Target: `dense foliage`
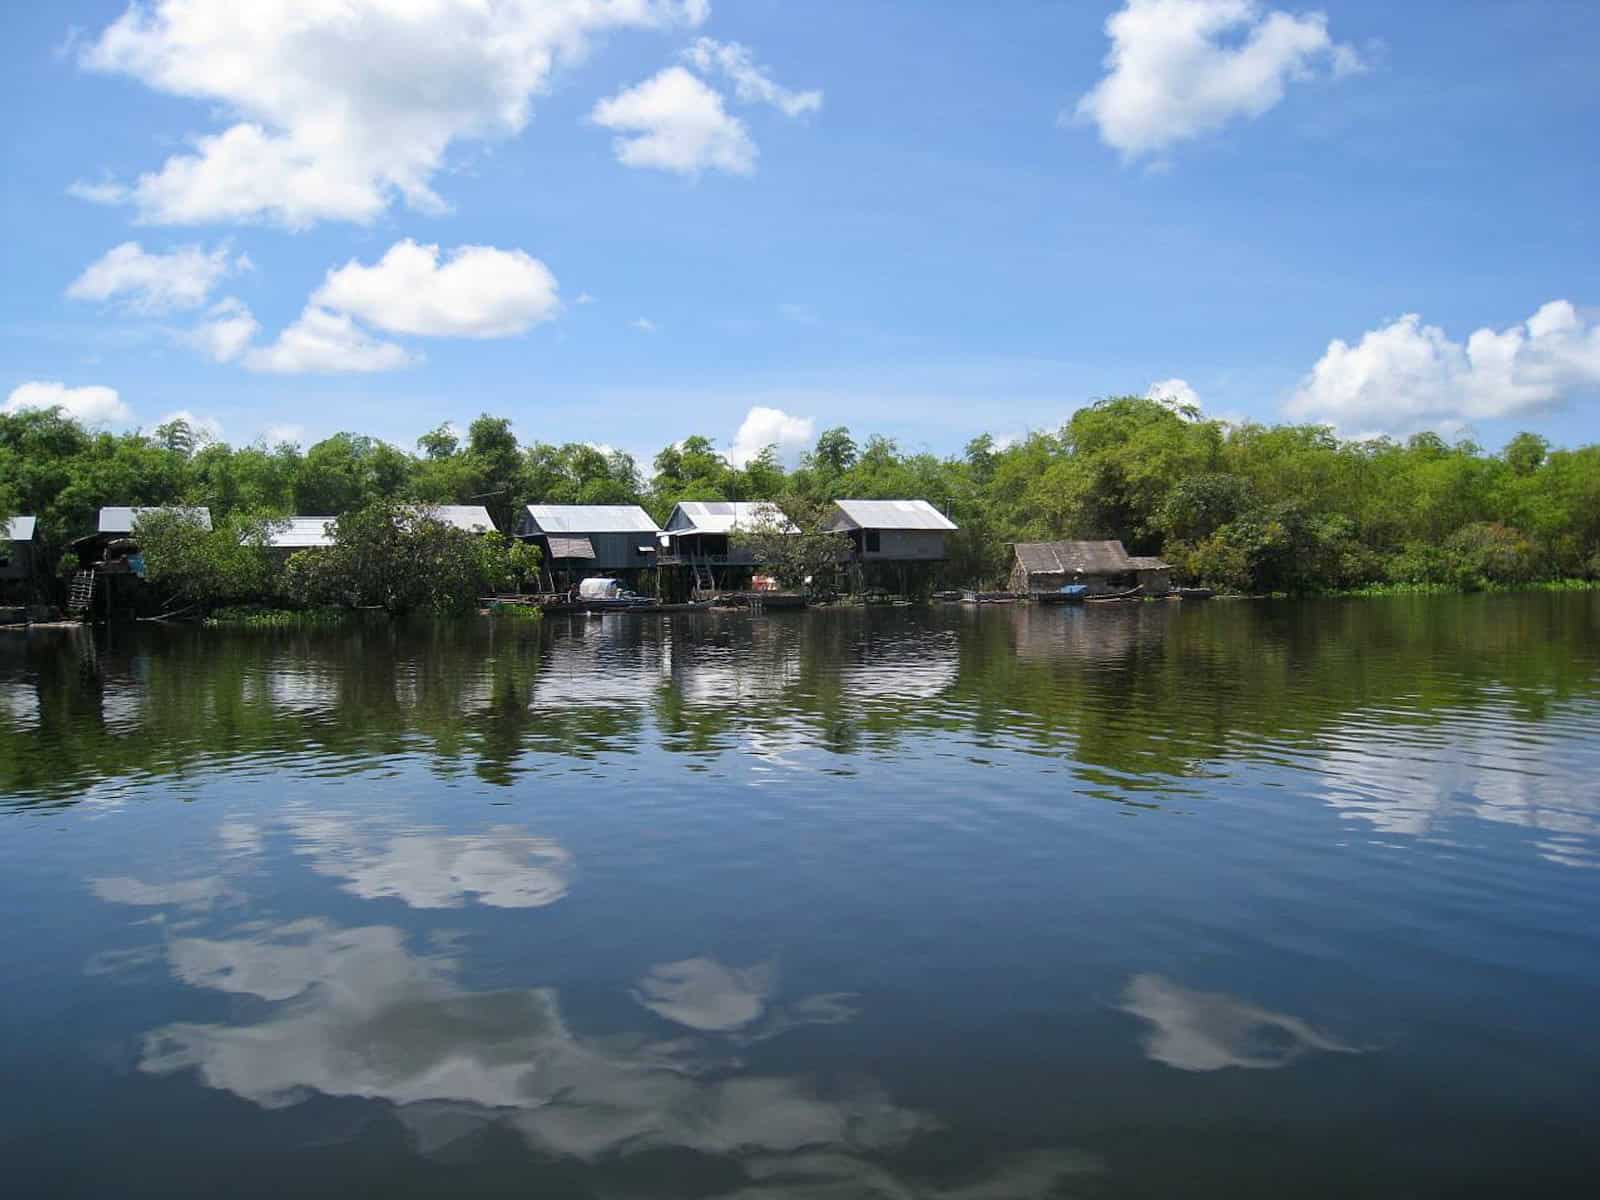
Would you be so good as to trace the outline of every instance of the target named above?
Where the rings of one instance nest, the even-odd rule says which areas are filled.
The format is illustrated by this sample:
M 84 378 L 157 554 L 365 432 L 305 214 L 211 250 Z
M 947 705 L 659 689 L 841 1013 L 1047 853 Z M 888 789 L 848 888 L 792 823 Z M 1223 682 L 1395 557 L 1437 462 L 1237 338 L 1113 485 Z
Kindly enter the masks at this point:
M 535 547 L 516 543 L 502 534 L 473 534 L 431 517 L 427 508 L 380 500 L 336 518 L 332 546 L 300 551 L 289 557 L 282 574 L 281 589 L 288 600 L 306 607 L 380 608 L 394 614 L 425 612 L 441 615 L 471 610 L 483 594 L 517 588 L 529 572 L 537 571 L 539 551 Z
M 53 411 L 0 415 L 0 506 L 38 515 L 54 551 L 93 528 L 98 507 L 108 504 L 206 504 L 221 526 L 237 514 L 352 514 L 381 502 L 484 503 L 505 529 L 525 502 L 641 503 L 660 521 L 680 499 L 771 499 L 791 511 L 837 498 L 924 497 L 949 514 L 962 530 L 950 538 L 946 574 L 952 583 L 998 581 L 1006 575 L 1008 541 L 1067 537 L 1121 538 L 1132 553 L 1163 554 L 1185 580 L 1244 590 L 1306 591 L 1393 583 L 1466 587 L 1600 576 L 1600 445 L 1556 450 L 1534 434 L 1520 434 L 1498 453 L 1428 434 L 1395 440 L 1341 440 L 1323 426 L 1225 424 L 1150 398 L 1120 397 L 1078 409 L 1062 427 L 1003 444 L 984 435 L 953 457 L 906 451 L 882 436 L 858 442 L 846 428 L 826 429 L 796 468 L 787 471 L 770 451 L 737 468 L 704 436 L 691 436 L 659 452 L 648 480 L 630 455 L 578 443 L 520 445 L 507 420 L 484 415 L 461 435 L 445 426 L 423 436 L 414 454 L 369 437 L 341 433 L 308 447 L 207 444 L 179 421 L 147 434 L 92 433 Z
M 142 552 L 148 578 L 165 592 L 175 606 L 189 604 L 209 608 L 231 602 L 242 602 L 270 593 L 274 578 L 268 540 L 275 523 L 269 515 L 242 511 L 228 514 L 211 526 L 190 509 L 168 509 L 144 513 L 134 524 L 133 535 Z
M 773 503 L 760 505 L 752 528 L 735 533 L 734 543 L 752 551 L 763 570 L 785 588 L 812 588 L 824 581 L 832 582 L 848 559 L 851 544 L 846 534 L 827 531 L 828 507 L 823 503 L 796 496 L 788 499 L 783 510 Z

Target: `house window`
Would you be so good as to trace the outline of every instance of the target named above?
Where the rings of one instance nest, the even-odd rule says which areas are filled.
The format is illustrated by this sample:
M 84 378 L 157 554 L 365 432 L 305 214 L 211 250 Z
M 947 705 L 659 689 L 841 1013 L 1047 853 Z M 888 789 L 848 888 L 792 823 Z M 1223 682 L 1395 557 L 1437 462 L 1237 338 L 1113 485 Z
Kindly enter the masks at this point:
M 876 553 L 880 551 L 880 532 L 877 530 L 867 530 L 864 534 L 864 544 L 866 552 L 871 553 Z

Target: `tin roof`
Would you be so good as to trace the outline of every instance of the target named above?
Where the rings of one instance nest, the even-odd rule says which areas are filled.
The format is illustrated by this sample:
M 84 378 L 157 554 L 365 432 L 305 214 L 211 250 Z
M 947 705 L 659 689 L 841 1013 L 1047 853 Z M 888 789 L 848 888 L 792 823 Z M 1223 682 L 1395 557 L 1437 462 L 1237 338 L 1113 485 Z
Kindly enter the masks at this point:
M 683 501 L 676 505 L 667 522 L 667 531 L 674 534 L 697 533 L 726 534 L 738 529 L 748 530 L 769 518 L 777 520 L 788 531 L 795 531 L 795 526 L 785 514 L 769 501 Z
M 331 546 L 334 542 L 330 526 L 338 519 L 332 516 L 293 517 L 269 535 L 268 544 L 273 548 L 295 549 Z
M 894 530 L 926 530 L 953 531 L 959 528 L 926 500 L 835 500 L 835 505 L 840 515 L 832 524 L 832 528 L 852 528 Z
M 639 505 L 527 505 L 527 512 L 534 526 L 534 531 L 546 534 L 657 533 L 659 527 Z
M 103 534 L 129 534 L 138 516 L 148 513 L 169 511 L 197 516 L 206 529 L 211 529 L 211 515 L 207 507 L 163 506 L 110 506 L 100 509 L 98 531 Z
M 3 528 L 3 535 L 0 539 L 16 542 L 30 541 L 35 537 L 37 519 L 32 516 L 15 516 Z
M 482 506 L 462 505 L 419 505 L 419 509 L 428 516 L 459 529 L 472 533 L 495 532 L 496 527 L 486 508 Z
M 1171 569 L 1171 565 L 1158 557 L 1150 556 L 1129 556 L 1129 564 L 1133 570 L 1166 570 Z

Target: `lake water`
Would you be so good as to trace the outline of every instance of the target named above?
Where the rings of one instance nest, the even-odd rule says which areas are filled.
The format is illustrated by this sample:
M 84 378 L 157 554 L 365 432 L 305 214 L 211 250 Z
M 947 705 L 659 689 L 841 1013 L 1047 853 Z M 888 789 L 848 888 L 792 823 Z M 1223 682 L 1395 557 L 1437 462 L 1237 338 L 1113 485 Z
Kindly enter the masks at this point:
M 1600 1143 L 1600 594 L 1324 602 L 902 609 L 472 623 L 413 633 L 378 625 L 328 633 L 137 630 L 0 636 L 0 1191 L 9 1196 L 240 1195 L 839 1198 L 1591 1195 Z

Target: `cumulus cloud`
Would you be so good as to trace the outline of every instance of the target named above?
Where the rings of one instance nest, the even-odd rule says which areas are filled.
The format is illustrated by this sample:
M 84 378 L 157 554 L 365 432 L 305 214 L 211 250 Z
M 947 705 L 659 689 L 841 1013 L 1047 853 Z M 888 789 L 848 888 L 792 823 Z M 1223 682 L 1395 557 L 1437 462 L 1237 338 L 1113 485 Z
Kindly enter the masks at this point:
M 192 329 L 180 333 L 180 340 L 218 363 L 232 362 L 241 356 L 254 338 L 260 327 L 248 307 L 235 298 L 229 297 L 219 302 L 208 311 L 206 319 Z
M 270 447 L 286 444 L 298 446 L 304 442 L 307 436 L 307 430 L 303 425 L 288 423 L 275 423 L 267 426 L 262 432 L 261 437 Z
M 295 322 L 283 330 L 272 344 L 251 350 L 243 359 L 244 365 L 254 371 L 281 373 L 357 373 L 387 371 L 412 365 L 418 360 L 402 346 L 376 338 L 356 324 L 350 316 L 309 304 Z
M 527 125 L 533 97 L 547 91 L 555 67 L 581 59 L 592 39 L 613 30 L 698 26 L 710 12 L 707 0 L 438 0 L 408 5 L 380 0 L 309 4 L 302 0 L 262 0 L 222 5 L 181 0 L 135 4 L 81 49 L 78 62 L 87 70 L 131 76 L 158 92 L 199 102 L 222 114 L 227 127 L 191 136 L 188 149 L 130 183 L 107 181 L 74 185 L 73 194 L 96 202 L 132 204 L 142 222 L 266 221 L 298 229 L 326 219 L 371 222 L 398 197 L 417 210 L 438 211 L 446 206 L 430 185 L 453 142 L 513 137 Z
M 248 259 L 231 260 L 227 246 L 208 251 L 197 245 L 187 245 L 165 254 L 146 252 L 137 241 L 119 244 L 89 266 L 66 288 L 68 298 L 99 301 L 120 300 L 136 312 L 155 313 L 197 308 L 205 302 L 215 285 L 231 271 L 248 266 Z
M 466 245 L 450 251 L 441 266 L 439 245 L 420 245 L 409 239 L 394 244 L 377 264 L 368 267 L 354 260 L 329 274 L 310 302 L 323 308 L 343 312 L 391 333 L 488 338 L 515 335 L 555 315 L 559 305 L 557 280 L 543 263 L 520 250 L 503 250 L 490 246 Z
M 1157 153 L 1174 144 L 1218 130 L 1235 119 L 1259 117 L 1282 101 L 1288 81 L 1310 78 L 1321 65 L 1338 77 L 1361 69 L 1362 59 L 1353 47 L 1332 42 L 1324 13 L 1293 14 L 1265 8 L 1258 0 L 1129 0 L 1106 20 L 1105 29 L 1112 44 L 1105 61 L 1109 73 L 1076 104 L 1075 117 L 1095 123 L 1104 142 L 1130 158 Z
M 601 100 L 592 111 L 590 120 L 619 134 L 612 143 L 617 160 L 627 166 L 663 170 L 691 176 L 710 169 L 736 174 L 753 173 L 758 151 L 743 122 L 727 112 L 721 95 L 685 68 L 675 65 L 613 97 Z
M 813 418 L 793 416 L 778 408 L 755 406 L 750 409 L 736 433 L 727 459 L 734 465 L 742 468 L 769 446 L 775 447 L 781 458 L 792 461 L 815 437 L 815 422 Z
M 722 43 L 708 37 L 700 37 L 685 53 L 685 58 L 703 74 L 719 72 L 734 84 L 736 98 L 745 103 L 766 103 L 793 117 L 820 110 L 822 102 L 822 92 L 818 90 L 795 92 L 779 85 L 768 70 L 757 65 L 749 48 L 737 43 Z
M 1178 377 L 1152 383 L 1146 394 L 1149 399 L 1159 400 L 1177 408 L 1193 407 L 1197 409 L 1201 407 L 1200 398 L 1197 391 L 1185 380 Z
M 61 408 L 66 415 L 87 425 L 127 422 L 132 419 L 132 413 L 114 388 L 96 385 L 71 388 L 58 381 L 28 381 L 14 388 L 0 412 L 14 414 L 29 409 Z
M 1519 416 L 1555 407 L 1576 393 L 1600 388 L 1600 324 L 1584 319 L 1569 301 L 1548 302 L 1525 321 L 1501 331 L 1480 327 L 1463 344 L 1451 340 L 1440 327 L 1423 324 L 1418 314 L 1406 314 L 1382 328 L 1366 332 L 1354 346 L 1340 339 L 1333 340 L 1286 406 L 1291 417 L 1326 421 L 1349 432 L 1407 432 L 1425 428 L 1457 428 L 1465 421 Z

